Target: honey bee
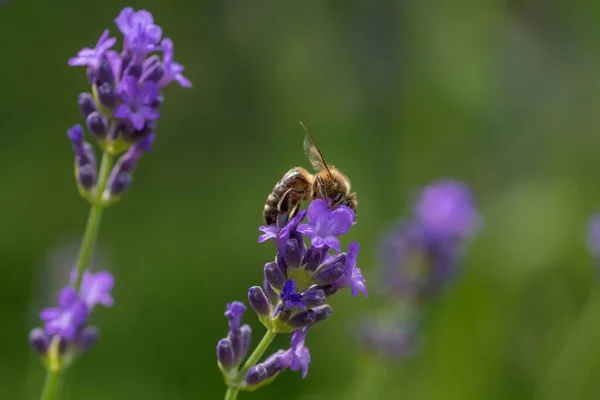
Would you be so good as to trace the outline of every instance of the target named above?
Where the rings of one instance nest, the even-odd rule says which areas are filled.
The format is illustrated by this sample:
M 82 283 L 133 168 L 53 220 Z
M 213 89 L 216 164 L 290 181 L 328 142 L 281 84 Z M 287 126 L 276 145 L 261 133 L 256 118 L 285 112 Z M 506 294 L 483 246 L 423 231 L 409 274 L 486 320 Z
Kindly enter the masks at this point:
M 315 171 L 315 175 L 310 173 L 302 167 L 295 167 L 289 170 L 274 187 L 271 193 L 267 198 L 263 213 L 264 218 L 267 225 L 276 224 L 281 228 L 297 213 L 301 201 L 319 198 L 331 201 L 331 206 L 345 205 L 355 211 L 357 206 L 356 193 L 350 191 L 351 187 L 350 180 L 340 171 L 332 165 L 328 165 L 320 150 L 302 121 L 301 124 L 305 132 L 304 144 L 304 151 Z

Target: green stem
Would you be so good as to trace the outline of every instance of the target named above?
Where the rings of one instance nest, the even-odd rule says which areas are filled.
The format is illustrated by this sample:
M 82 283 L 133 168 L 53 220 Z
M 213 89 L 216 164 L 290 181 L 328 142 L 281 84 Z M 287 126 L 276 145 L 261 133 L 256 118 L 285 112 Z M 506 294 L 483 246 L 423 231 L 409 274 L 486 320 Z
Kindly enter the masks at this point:
M 41 400 L 55 400 L 59 381 L 59 371 L 53 372 L 49 371 L 46 377 L 46 379 L 42 393 Z
M 248 372 L 252 366 L 254 366 L 257 362 L 263 355 L 275 337 L 277 333 L 267 330 L 265 334 L 257 346 L 252 353 L 248 358 L 241 369 L 236 376 L 243 380 Z M 225 395 L 225 400 L 235 400 L 240 389 L 236 386 L 229 386 Z
M 578 391 L 585 382 L 584 381 L 597 362 L 600 349 L 597 339 L 600 335 L 600 289 L 594 288 L 587 302 L 575 323 L 567 339 L 541 385 L 539 395 L 539 399 L 555 399 L 578 398 Z
M 97 238 L 104 206 L 101 200 L 102 195 L 106 187 L 113 162 L 113 156 L 104 151 L 101 163 L 97 185 L 94 193 L 94 197 L 91 202 L 91 206 L 86 225 L 76 264 L 76 280 L 74 286 L 75 290 L 79 290 L 83 273 L 89 265 L 95 243 Z M 59 371 L 50 368 L 47 373 L 46 380 L 42 393 L 41 400 L 52 400 L 56 398 L 56 393 L 59 382 Z
M 75 290 L 79 290 L 80 285 L 83 272 L 88 267 L 99 230 L 104 207 L 101 202 L 101 196 L 105 189 L 111 169 L 113 157 L 106 152 L 104 152 L 99 173 L 99 178 L 94 201 L 91 206 L 82 242 L 76 264 L 77 278 L 74 286 Z
M 236 400 L 239 392 L 239 389 L 231 387 L 229 387 L 225 395 L 225 400 Z

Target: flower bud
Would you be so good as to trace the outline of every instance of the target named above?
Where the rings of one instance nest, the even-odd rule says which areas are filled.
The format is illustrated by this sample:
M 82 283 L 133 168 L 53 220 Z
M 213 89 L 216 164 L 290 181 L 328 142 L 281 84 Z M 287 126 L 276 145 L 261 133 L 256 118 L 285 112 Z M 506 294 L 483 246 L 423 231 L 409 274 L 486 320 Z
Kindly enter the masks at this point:
M 258 286 L 250 287 L 248 294 L 248 298 L 250 305 L 257 314 L 262 315 L 269 315 L 270 311 L 269 302 L 265 293 L 262 288 Z
M 110 63 L 105 57 L 101 62 L 96 74 L 96 79 L 97 83 L 107 83 L 112 84 L 114 81 L 114 75 Z
M 46 334 L 42 328 L 34 328 L 30 333 L 29 338 L 29 342 L 33 349 L 37 352 L 42 355 L 46 354 L 47 350 L 50 345 L 50 338 Z
M 327 304 L 324 304 L 313 308 L 313 310 L 316 314 L 314 323 L 322 321 L 330 317 L 333 311 L 332 307 Z
M 286 250 L 284 254 L 285 260 L 288 266 L 299 267 L 301 262 L 301 249 L 299 245 L 298 240 L 290 237 L 286 244 Z
M 281 372 L 279 358 L 285 351 L 279 350 L 262 363 L 256 365 L 251 368 L 246 376 L 245 381 L 249 386 L 253 386 L 265 381 L 273 377 L 278 373 Z
M 279 302 L 280 298 L 278 294 L 274 291 L 267 279 L 265 279 L 264 282 L 264 291 L 268 299 L 270 304 L 274 306 L 275 305 Z
M 102 116 L 98 111 L 94 111 L 88 115 L 86 121 L 87 127 L 90 133 L 99 138 L 104 138 L 108 131 L 108 119 Z
M 311 324 L 315 321 L 316 315 L 315 311 L 311 309 L 302 311 L 294 315 L 288 320 L 286 324 L 293 329 L 297 329 L 302 328 Z
M 324 291 L 320 289 L 311 289 L 304 292 L 302 296 L 302 301 L 306 306 L 306 307 L 310 308 L 321 305 L 325 301 L 326 297 Z
M 341 277 L 343 276 L 344 272 L 344 264 L 341 262 L 334 262 L 323 265 L 317 269 L 315 277 L 315 283 L 320 286 L 323 286 L 332 284 Z
M 98 99 L 102 105 L 106 107 L 111 108 L 115 107 L 117 100 L 117 94 L 115 89 L 109 82 L 105 82 L 98 85 L 96 89 L 97 93 Z
M 78 105 L 80 110 L 84 117 L 86 117 L 93 112 L 96 111 L 96 107 L 92 94 L 88 93 L 81 93 L 78 98 Z
M 232 350 L 231 342 L 227 339 L 222 339 L 218 342 L 217 349 L 217 357 L 219 364 L 223 369 L 227 371 L 231 369 L 235 366 L 233 348 Z
M 282 290 L 283 286 L 285 282 L 285 279 L 283 275 L 276 262 L 270 262 L 265 265 L 264 272 L 265 277 L 272 287 L 278 290 Z
M 312 247 L 307 250 L 303 258 L 302 263 L 305 267 L 305 271 L 313 272 L 319 267 L 326 252 L 327 251 L 323 252 L 323 249 L 327 249 L 326 245 L 325 247 L 317 249 Z

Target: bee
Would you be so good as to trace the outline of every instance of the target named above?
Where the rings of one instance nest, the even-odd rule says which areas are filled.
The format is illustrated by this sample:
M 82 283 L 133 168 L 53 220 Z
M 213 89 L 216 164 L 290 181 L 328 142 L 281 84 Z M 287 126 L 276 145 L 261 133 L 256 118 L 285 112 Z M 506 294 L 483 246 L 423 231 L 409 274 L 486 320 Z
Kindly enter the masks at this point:
M 305 153 L 315 171 L 315 175 L 310 173 L 302 167 L 295 167 L 286 172 L 279 182 L 275 186 L 267 198 L 263 213 L 264 218 L 267 225 L 276 224 L 281 228 L 297 213 L 301 201 L 319 198 L 330 201 L 331 206 L 345 205 L 355 211 L 357 206 L 356 193 L 351 192 L 351 183 L 347 176 L 333 166 L 328 164 L 305 125 L 301 122 L 305 135 L 303 144 Z

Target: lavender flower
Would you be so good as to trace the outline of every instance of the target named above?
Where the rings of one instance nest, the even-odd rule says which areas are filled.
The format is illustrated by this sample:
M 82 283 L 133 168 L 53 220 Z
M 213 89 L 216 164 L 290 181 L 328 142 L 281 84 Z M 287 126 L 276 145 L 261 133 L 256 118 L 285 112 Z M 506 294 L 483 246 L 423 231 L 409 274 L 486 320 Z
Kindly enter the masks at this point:
M 458 181 L 446 179 L 437 181 L 423 189 L 418 199 L 415 209 L 415 215 L 422 225 L 430 234 L 461 239 L 465 239 L 472 236 L 480 225 L 480 217 L 478 211 L 474 208 L 473 197 L 467 186 L 463 183 Z
M 41 311 L 40 317 L 44 322 L 44 328 L 34 328 L 30 334 L 30 342 L 33 348 L 41 354 L 45 355 L 53 338 L 58 338 L 60 345 L 60 351 L 64 353 L 70 349 L 80 351 L 88 350 L 98 339 L 99 333 L 97 328 L 85 325 L 93 308 L 99 303 L 109 308 L 114 303 L 111 293 L 114 283 L 113 275 L 106 271 L 101 271 L 94 273 L 85 270 L 81 287 L 78 293 L 73 287 L 74 279 L 77 274 L 71 273 L 71 284 L 61 290 L 58 300 L 59 306 L 46 308 Z
M 134 165 L 142 152 L 147 151 L 153 139 L 160 113 L 157 109 L 163 105 L 164 97 L 160 91 L 176 80 L 182 87 L 190 87 L 191 83 L 182 74 L 183 66 L 173 60 L 174 50 L 173 42 L 167 38 L 162 40 L 162 28 L 155 24 L 152 14 L 145 10 L 136 11 L 129 7 L 122 10 L 115 22 L 124 37 L 123 49 L 120 53 L 112 49 L 116 42 L 116 38 L 109 38 L 109 31 L 105 30 L 94 48 L 84 48 L 68 61 L 69 66 L 86 66 L 88 78 L 91 85 L 91 93 L 80 93 L 78 104 L 85 118 L 88 130 L 97 140 L 103 151 L 111 155 L 118 155 L 127 150 L 136 149 L 123 155 L 121 162 L 117 162 L 111 174 L 111 187 L 92 190 L 96 182 L 95 163 L 79 164 L 77 171 L 77 178 L 82 194 L 89 200 L 97 204 L 107 205 L 116 200 L 129 185 L 133 168 L 122 168 L 124 164 Z M 76 156 L 88 151 L 89 145 L 85 144 L 76 150 Z M 83 131 L 79 126 L 77 140 L 83 144 Z
M 340 252 L 341 246 L 338 237 L 348 232 L 354 221 L 355 214 L 346 205 L 333 208 L 325 200 L 314 200 L 309 204 L 308 211 L 301 211 L 280 230 L 277 226 L 262 226 L 258 229 L 263 233 L 259 238 L 259 243 L 273 238 L 277 252 L 275 260 L 264 264 L 264 287 L 254 286 L 248 290 L 248 302 L 268 331 L 267 336 L 279 333 L 293 333 L 289 350 L 279 350 L 262 362 L 248 368 L 238 369 L 240 358 L 235 355 L 234 346 L 225 338 L 217 344 L 217 359 L 228 386 L 237 390 L 255 390 L 273 380 L 285 369 L 302 370 L 302 377 L 307 376 L 310 354 L 305 342 L 310 327 L 329 318 L 334 310 L 325 301 L 340 290 L 349 287 L 353 297 L 361 293 L 367 296 L 365 281 L 357 265 L 358 243 L 352 242 L 347 252 Z M 244 309 L 240 303 L 234 307 L 228 304 L 228 315 L 235 317 L 233 327 L 230 321 L 230 333 L 239 326 L 239 318 Z M 308 214 L 309 224 L 300 224 Z
M 590 253 L 596 260 L 600 260 L 600 214 L 593 216 L 589 221 L 587 242 L 587 246 Z
M 411 218 L 401 221 L 391 230 L 383 235 L 379 249 L 382 286 L 388 305 L 376 319 L 370 318 L 363 322 L 363 328 L 358 330 L 361 344 L 374 354 L 395 358 L 401 358 L 414 352 L 418 339 L 419 325 L 414 317 L 420 314 L 419 308 L 423 302 L 432 298 L 448 286 L 459 270 L 467 241 L 481 225 L 481 218 L 474 204 L 472 195 L 465 184 L 452 180 L 442 180 L 433 183 L 422 190 L 415 205 L 414 214 Z M 361 287 L 359 279 L 354 285 L 353 290 L 359 291 Z

